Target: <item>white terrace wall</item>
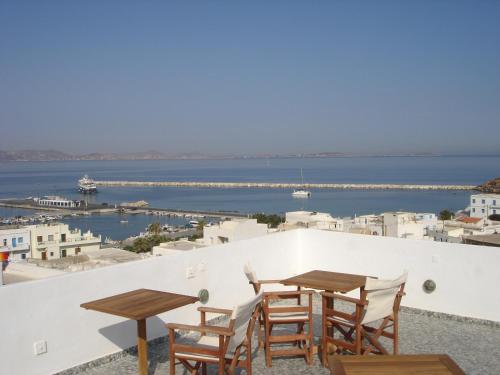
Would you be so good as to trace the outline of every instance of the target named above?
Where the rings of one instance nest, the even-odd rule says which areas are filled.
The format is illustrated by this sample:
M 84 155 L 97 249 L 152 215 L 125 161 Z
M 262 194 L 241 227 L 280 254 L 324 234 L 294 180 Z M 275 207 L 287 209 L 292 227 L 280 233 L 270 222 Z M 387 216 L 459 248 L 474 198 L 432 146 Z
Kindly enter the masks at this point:
M 500 283 L 500 248 L 435 242 L 422 240 L 402 239 L 313 230 L 301 230 L 300 258 L 301 272 L 318 269 L 375 276 L 381 278 L 393 278 L 398 276 L 405 270 L 409 270 L 409 275 L 403 305 L 421 309 L 500 322 L 500 293 L 496 290 Z M 436 282 L 436 290 L 430 294 L 424 293 L 423 284 L 428 278 Z
M 250 262 L 262 278 L 283 278 L 299 272 L 298 249 L 300 232 L 295 231 L 275 234 L 253 239 L 138 261 L 35 281 L 0 287 L 0 350 L 2 358 L 0 365 L 0 374 L 51 374 L 107 355 L 135 345 L 136 333 L 136 323 L 119 317 L 80 308 L 80 303 L 140 288 L 146 288 L 195 295 L 201 287 L 210 291 L 209 305 L 230 308 L 254 293 L 243 273 L 243 264 Z M 199 323 L 199 316 L 193 304 L 148 320 L 148 339 L 166 335 L 165 322 Z M 34 356 L 33 343 L 39 340 L 47 340 L 48 353 Z M 192 267 L 197 275 L 193 278 L 186 279 L 186 267 Z

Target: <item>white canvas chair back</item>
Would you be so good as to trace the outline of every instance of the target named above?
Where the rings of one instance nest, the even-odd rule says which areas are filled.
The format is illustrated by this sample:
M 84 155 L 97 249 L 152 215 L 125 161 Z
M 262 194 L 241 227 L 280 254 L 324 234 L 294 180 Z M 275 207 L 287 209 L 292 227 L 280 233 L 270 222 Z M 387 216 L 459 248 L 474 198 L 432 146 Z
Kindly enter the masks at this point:
M 231 316 L 231 320 L 234 320 L 234 331 L 235 333 L 230 339 L 228 350 L 229 353 L 233 353 L 239 345 L 241 345 L 246 337 L 249 324 L 256 306 L 262 301 L 263 292 L 261 291 L 251 299 L 242 304 L 237 306 L 234 308 Z
M 247 263 L 244 267 L 244 272 L 249 281 L 253 283 L 257 283 L 258 281 L 257 277 L 251 266 Z
M 393 309 L 396 296 L 402 284 L 406 282 L 407 276 L 407 271 L 401 275 L 401 276 L 394 280 L 380 280 L 367 277 L 365 288 L 368 304 L 363 317 L 361 324 L 366 324 L 389 316 L 393 313 Z

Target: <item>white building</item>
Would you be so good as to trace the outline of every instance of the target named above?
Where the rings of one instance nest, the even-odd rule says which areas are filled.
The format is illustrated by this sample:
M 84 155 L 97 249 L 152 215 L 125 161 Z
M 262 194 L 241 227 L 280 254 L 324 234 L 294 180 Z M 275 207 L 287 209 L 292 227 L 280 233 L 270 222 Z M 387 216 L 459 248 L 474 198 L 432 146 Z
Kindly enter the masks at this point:
M 31 239 L 30 238 L 30 230 L 25 227 L 13 227 L 11 228 L 6 228 L 0 229 L 0 252 L 6 254 L 9 261 L 18 261 L 23 260 L 29 257 Z
M 346 232 L 354 233 L 359 234 L 376 235 L 383 236 L 383 217 L 380 215 L 362 215 L 360 216 L 355 216 L 348 226 L 346 224 Z
M 437 225 L 437 218 L 436 214 L 432 213 L 416 213 L 415 216 L 415 220 L 420 223 L 422 223 L 424 230 L 431 230 L 436 229 Z
M 152 248 L 152 255 L 156 256 L 173 254 L 175 253 L 197 249 L 206 246 L 202 243 L 198 242 L 190 241 L 186 239 L 180 239 L 180 240 L 161 243 L 159 245 Z
M 85 252 L 89 250 L 95 250 L 100 248 L 101 240 L 100 236 L 96 237 L 89 231 L 82 234 L 80 229 L 75 229 L 71 230 L 67 224 L 59 223 L 53 223 L 49 224 L 44 224 L 28 226 L 31 232 L 31 258 L 46 260 L 63 258 L 67 256 L 77 255 Z
M 234 220 L 224 221 L 208 227 L 204 227 L 203 232 L 203 243 L 208 246 L 241 240 L 256 237 L 262 236 L 268 233 L 268 228 L 267 224 L 258 224 L 256 219 L 232 219 Z
M 470 216 L 480 218 L 487 219 L 490 215 L 495 214 L 500 214 L 500 194 L 473 194 L 470 198 Z
M 424 237 L 424 226 L 422 222 L 418 222 L 415 213 L 403 212 L 387 212 L 383 214 L 383 222 L 384 236 L 400 238 L 423 239 Z
M 82 201 L 74 200 L 70 200 L 62 197 L 56 196 L 45 196 L 40 198 L 34 198 L 34 200 L 38 205 L 42 206 L 58 208 L 73 208 L 80 207 Z
M 305 211 L 294 211 L 292 212 L 287 212 L 285 215 L 285 224 L 289 226 L 304 226 L 308 228 L 312 228 L 324 230 L 329 230 L 344 231 L 344 220 L 340 219 L 334 218 L 328 213 Z

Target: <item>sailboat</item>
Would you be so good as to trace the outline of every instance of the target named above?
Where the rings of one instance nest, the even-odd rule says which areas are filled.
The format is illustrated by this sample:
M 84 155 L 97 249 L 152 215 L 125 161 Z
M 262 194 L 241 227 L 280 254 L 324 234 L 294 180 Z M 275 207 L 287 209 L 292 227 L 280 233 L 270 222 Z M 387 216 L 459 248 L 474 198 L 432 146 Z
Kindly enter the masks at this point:
M 311 192 L 303 188 L 299 189 L 297 189 L 293 191 L 292 196 L 298 198 L 308 198 L 311 196 Z M 302 167 L 301 169 L 301 181 L 302 186 L 304 185 L 303 172 Z

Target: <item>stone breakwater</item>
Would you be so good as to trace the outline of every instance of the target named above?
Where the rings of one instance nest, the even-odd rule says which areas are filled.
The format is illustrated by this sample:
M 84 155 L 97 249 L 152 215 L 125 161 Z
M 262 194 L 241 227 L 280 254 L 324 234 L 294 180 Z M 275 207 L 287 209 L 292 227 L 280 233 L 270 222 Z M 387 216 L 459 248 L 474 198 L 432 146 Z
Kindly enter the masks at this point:
M 281 189 L 296 189 L 300 188 L 315 189 L 334 189 L 345 190 L 349 189 L 380 190 L 450 190 L 454 191 L 461 190 L 474 190 L 477 186 L 469 185 L 429 185 L 407 184 L 350 184 L 328 183 L 310 183 L 306 184 L 292 183 L 251 182 L 191 182 L 169 181 L 94 181 L 98 186 L 111 187 L 185 187 L 208 188 L 252 188 Z

